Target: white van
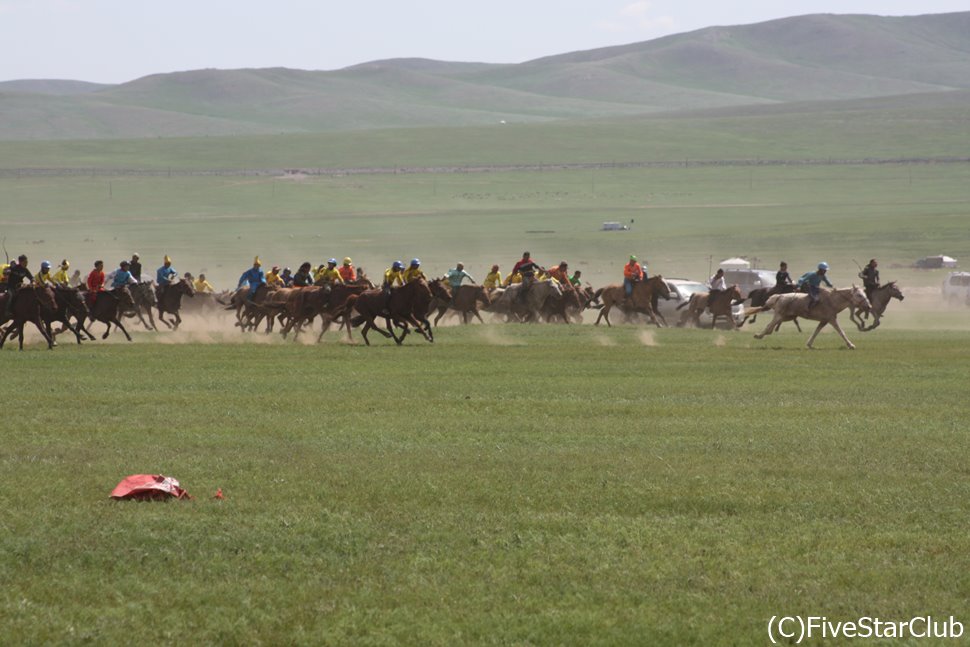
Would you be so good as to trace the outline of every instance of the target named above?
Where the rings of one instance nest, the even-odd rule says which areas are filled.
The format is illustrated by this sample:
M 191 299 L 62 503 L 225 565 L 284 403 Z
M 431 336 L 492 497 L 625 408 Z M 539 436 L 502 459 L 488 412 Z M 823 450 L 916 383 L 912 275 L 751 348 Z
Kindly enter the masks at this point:
M 951 272 L 944 280 L 942 286 L 942 293 L 944 300 L 953 305 L 967 303 L 970 298 L 970 272 Z

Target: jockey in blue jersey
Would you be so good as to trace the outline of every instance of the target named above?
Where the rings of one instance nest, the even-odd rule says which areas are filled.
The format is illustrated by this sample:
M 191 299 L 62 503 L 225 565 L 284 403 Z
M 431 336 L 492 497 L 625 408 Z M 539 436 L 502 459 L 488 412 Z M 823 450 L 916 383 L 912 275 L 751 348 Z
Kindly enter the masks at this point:
M 163 266 L 159 267 L 156 272 L 157 295 L 158 301 L 161 301 L 166 289 L 179 278 L 177 272 L 172 266 L 172 261 L 170 257 L 166 255 L 163 262 Z
M 118 269 L 109 274 L 107 278 L 110 282 L 109 290 L 116 290 L 130 285 L 137 285 L 138 283 L 130 271 L 130 263 L 126 260 L 122 260 Z
M 798 287 L 807 290 L 809 297 L 809 304 L 808 308 L 811 309 L 819 300 L 819 292 L 820 286 L 823 282 L 830 288 L 834 287 L 829 281 L 825 275 L 830 266 L 825 262 L 819 263 L 815 272 L 810 272 L 803 275 L 799 278 Z
M 239 282 L 239 289 L 248 283 L 250 289 L 246 299 L 253 302 L 256 293 L 260 285 L 266 285 L 266 279 L 264 271 L 261 268 L 261 261 L 256 256 L 253 266 L 241 275 Z

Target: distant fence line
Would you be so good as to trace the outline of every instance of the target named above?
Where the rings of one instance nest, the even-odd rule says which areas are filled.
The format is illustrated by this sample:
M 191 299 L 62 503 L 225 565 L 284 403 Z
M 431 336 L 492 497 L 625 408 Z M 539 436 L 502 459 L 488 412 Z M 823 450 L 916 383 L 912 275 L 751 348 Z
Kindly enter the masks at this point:
M 530 172 L 569 170 L 595 170 L 649 168 L 749 167 L 855 165 L 921 165 L 970 163 L 970 157 L 944 157 L 940 158 L 874 158 L 840 159 L 833 158 L 792 160 L 776 159 L 748 159 L 657 161 L 516 164 L 500 165 L 371 167 L 349 168 L 276 168 L 254 169 L 133 169 L 78 167 L 46 168 L 0 168 L 0 177 L 91 177 L 114 176 L 159 177 L 204 177 L 208 176 L 241 177 L 251 176 L 258 177 L 329 176 L 407 174 Z

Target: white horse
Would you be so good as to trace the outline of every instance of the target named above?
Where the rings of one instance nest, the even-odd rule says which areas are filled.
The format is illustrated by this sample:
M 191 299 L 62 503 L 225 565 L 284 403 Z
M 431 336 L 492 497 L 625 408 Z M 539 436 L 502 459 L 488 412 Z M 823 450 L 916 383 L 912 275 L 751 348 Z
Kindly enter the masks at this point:
M 761 333 L 755 335 L 755 339 L 761 339 L 775 331 L 782 322 L 798 318 L 814 320 L 820 322 L 806 344 L 807 348 L 812 348 L 815 339 L 824 326 L 831 324 L 850 350 L 855 348 L 837 321 L 837 314 L 847 307 L 869 309 L 870 305 L 862 289 L 855 287 L 833 290 L 820 289 L 819 300 L 813 307 L 809 308 L 809 298 L 807 294 L 794 293 L 774 295 L 768 299 L 764 306 L 744 311 L 746 315 L 769 310 L 774 310 L 774 318 Z

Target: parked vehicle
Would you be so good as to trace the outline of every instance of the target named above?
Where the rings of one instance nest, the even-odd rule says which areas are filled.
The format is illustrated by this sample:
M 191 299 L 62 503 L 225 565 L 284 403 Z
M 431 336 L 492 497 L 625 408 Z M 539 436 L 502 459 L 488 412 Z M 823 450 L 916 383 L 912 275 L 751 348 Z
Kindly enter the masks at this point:
M 670 278 L 665 280 L 670 290 L 671 299 L 667 300 L 660 299 L 658 303 L 658 309 L 669 325 L 674 326 L 679 322 L 686 309 L 677 310 L 677 306 L 688 301 L 693 293 L 705 293 L 709 291 L 708 286 L 697 281 L 679 278 Z M 740 323 L 743 319 L 743 305 L 732 306 L 732 313 L 736 322 Z M 711 315 L 706 312 L 700 319 L 701 325 L 710 327 L 711 322 Z
M 737 284 L 741 292 L 743 298 L 747 298 L 749 292 L 754 289 L 765 287 L 773 287 L 776 282 L 776 272 L 771 270 L 759 269 L 726 269 L 724 273 L 725 281 L 727 285 Z
M 950 272 L 944 280 L 942 286 L 942 293 L 944 300 L 951 304 L 967 303 L 970 298 L 970 272 Z

